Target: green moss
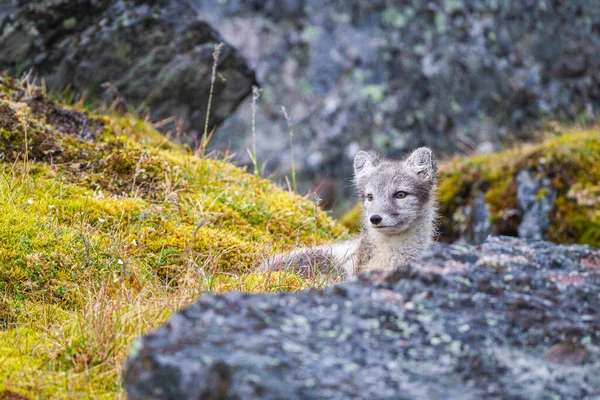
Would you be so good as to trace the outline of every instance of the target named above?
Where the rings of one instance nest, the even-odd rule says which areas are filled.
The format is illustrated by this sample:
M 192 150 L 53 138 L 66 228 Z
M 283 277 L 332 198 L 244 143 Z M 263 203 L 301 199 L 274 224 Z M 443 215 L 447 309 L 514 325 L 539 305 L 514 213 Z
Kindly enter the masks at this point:
M 63 20 L 63 28 L 67 30 L 70 30 L 75 28 L 77 24 L 77 19 L 74 17 L 73 17 Z
M 575 133 L 570 136 L 565 135 L 551 140 L 548 145 L 546 155 L 546 163 L 551 172 L 552 184 L 557 192 L 556 206 L 552 216 L 553 222 L 548 233 L 550 240 L 568 243 L 586 243 L 600 248 L 600 168 L 600 130 L 594 130 Z
M 128 43 L 120 43 L 117 48 L 116 50 L 116 54 L 119 58 L 121 60 L 124 62 L 128 62 L 131 56 L 132 52 L 132 48 L 130 44 Z
M 347 228 L 351 233 L 355 233 L 359 232 L 361 227 L 362 221 L 362 208 L 361 203 L 357 204 L 343 215 L 340 219 L 339 222 Z
M 149 124 L 131 116 L 95 115 L 55 104 L 44 97 L 36 88 L 24 87 L 9 78 L 0 78 L 0 224 L 0 339 L 1 347 L 0 389 L 33 397 L 54 398 L 86 397 L 95 398 L 123 397 L 119 381 L 119 370 L 131 340 L 161 323 L 171 312 L 194 300 L 204 290 L 280 291 L 296 290 L 321 284 L 290 274 L 254 274 L 254 266 L 274 251 L 299 245 L 322 243 L 345 234 L 345 229 L 308 201 L 224 161 L 197 158 L 184 147 L 169 141 Z

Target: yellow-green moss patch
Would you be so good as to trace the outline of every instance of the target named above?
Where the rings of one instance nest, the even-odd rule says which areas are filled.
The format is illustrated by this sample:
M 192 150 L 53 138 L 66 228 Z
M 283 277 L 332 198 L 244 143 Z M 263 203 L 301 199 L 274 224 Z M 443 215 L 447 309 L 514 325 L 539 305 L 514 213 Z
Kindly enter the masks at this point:
M 347 232 L 305 198 L 279 189 L 271 183 L 223 161 L 197 158 L 191 151 L 166 139 L 147 123 L 130 116 L 96 115 L 51 103 L 36 88 L 0 77 L 0 313 L 0 393 L 9 392 L 33 398 L 124 398 L 118 375 L 131 340 L 161 324 L 172 312 L 188 304 L 205 291 L 241 290 L 266 292 L 303 289 L 323 284 L 291 274 L 255 274 L 252 268 L 271 252 L 302 244 L 313 244 L 329 241 Z
M 478 191 L 482 191 L 489 208 L 494 233 L 515 235 L 520 218 L 516 203 L 516 176 L 520 171 L 528 169 L 538 178 L 550 178 L 551 187 L 557 195 L 554 209 L 550 216 L 550 227 L 547 233 L 547 239 L 561 243 L 585 243 L 600 247 L 600 204 L 597 189 L 600 183 L 600 128 L 594 127 L 583 129 L 567 129 L 558 132 L 558 136 L 549 138 L 539 144 L 527 146 L 490 155 L 485 155 L 464 159 L 454 159 L 443 165 L 440 178 L 441 183 L 439 194 L 443 228 L 442 239 L 452 239 L 460 234 L 452 217 L 456 209 L 462 205 L 470 204 Z M 542 188 L 536 196 L 544 196 L 547 189 Z

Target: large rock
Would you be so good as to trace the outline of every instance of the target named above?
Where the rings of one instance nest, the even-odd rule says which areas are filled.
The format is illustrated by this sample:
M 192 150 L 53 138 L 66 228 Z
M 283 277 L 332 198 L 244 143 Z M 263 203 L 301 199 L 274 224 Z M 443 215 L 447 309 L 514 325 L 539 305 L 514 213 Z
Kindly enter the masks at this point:
M 545 178 L 541 180 L 534 179 L 529 170 L 523 170 L 517 174 L 516 178 L 517 190 L 516 197 L 519 210 L 522 214 L 522 219 L 519 225 L 518 230 L 519 237 L 534 239 L 542 239 L 550 224 L 550 214 L 554 207 L 554 203 L 556 199 L 556 194 L 553 189 L 549 178 Z
M 217 27 L 224 38 L 238 48 L 256 71 L 263 90 L 256 120 L 259 159 L 266 161 L 265 171 L 289 174 L 291 158 L 287 123 L 280 108 L 284 105 L 293 116 L 296 170 L 306 187 L 314 178 L 316 186 L 322 177 L 346 178 L 351 176 L 352 158 L 359 148 L 373 148 L 389 155 L 399 155 L 419 145 L 429 145 L 439 153 L 489 151 L 514 138 L 528 138 L 532 129 L 548 118 L 594 118 L 600 105 L 600 6 L 597 0 L 581 0 L 557 2 L 537 1 L 423 0 L 350 0 L 224 1 L 217 5 L 199 0 L 191 0 L 202 17 Z M 251 148 L 251 102 L 249 98 L 217 131 L 214 142 L 225 141 L 248 163 L 246 148 Z M 339 184 L 337 188 L 350 194 L 349 185 Z
M 134 343 L 125 369 L 124 382 L 130 399 L 202 398 L 207 399 L 349 399 L 449 398 L 474 399 L 495 397 L 533 399 L 552 398 L 578 399 L 600 397 L 600 250 L 581 245 L 563 246 L 545 242 L 500 237 L 489 239 L 480 247 L 437 245 L 423 259 L 395 272 L 371 274 L 323 291 L 273 295 L 248 295 L 233 293 L 219 296 L 205 295 L 193 305 L 171 317 L 167 324 Z
M 139 110 L 148 108 L 154 121 L 175 116 L 179 121 L 166 126 L 186 133 L 197 139 L 204 130 L 215 46 L 224 40 L 213 28 L 199 18 L 186 2 L 95 0 L 51 0 L 42 2 L 16 1 L 12 0 L 0 12 L 0 69 L 16 74 L 32 69 L 52 87 L 63 89 L 67 87 L 77 93 L 87 92 L 93 99 L 105 95 L 109 104 L 116 100 L 116 107 L 125 101 Z M 209 129 L 221 123 L 250 92 L 255 79 L 254 74 L 238 51 L 226 43 L 221 51 L 209 125 Z

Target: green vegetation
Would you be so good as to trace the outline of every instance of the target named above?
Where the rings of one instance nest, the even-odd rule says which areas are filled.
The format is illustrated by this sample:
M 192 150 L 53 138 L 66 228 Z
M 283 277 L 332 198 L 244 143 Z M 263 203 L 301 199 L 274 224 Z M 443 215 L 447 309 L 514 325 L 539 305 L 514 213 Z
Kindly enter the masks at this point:
M 271 252 L 303 244 L 317 244 L 343 235 L 346 231 L 308 201 L 224 161 L 199 158 L 190 150 L 170 142 L 149 124 L 127 115 L 98 116 L 52 103 L 34 87 L 7 77 L 0 81 L 0 398 L 11 393 L 33 398 L 125 398 L 120 383 L 120 370 L 132 340 L 160 325 L 174 311 L 194 301 L 203 291 L 220 292 L 230 290 L 270 292 L 320 286 L 325 282 L 282 273 L 253 274 L 253 267 Z
M 0 78 L 0 398 L 17 395 L 33 398 L 125 398 L 120 383 L 120 370 L 132 340 L 160 325 L 170 314 L 195 300 L 200 293 L 236 290 L 251 292 L 293 291 L 325 284 L 324 280 L 302 278 L 293 274 L 253 272 L 254 266 L 270 253 L 301 245 L 317 244 L 344 235 L 346 231 L 309 202 L 227 162 L 197 157 L 191 150 L 170 141 L 145 122 L 128 115 L 91 115 L 77 107 L 60 106 L 50 101 L 34 86 L 8 78 Z M 561 131 L 555 127 L 553 135 L 542 143 L 491 155 L 452 159 L 442 165 L 439 192 L 443 240 L 455 239 L 467 223 L 459 210 L 483 191 L 496 234 L 514 234 L 519 221 L 515 213 L 516 174 L 526 167 L 550 179 L 558 195 L 548 238 L 558 242 L 600 244 L 600 132 L 599 128 Z M 345 223 L 355 228 L 361 214 L 357 207 L 345 219 Z
M 560 243 L 584 243 L 600 247 L 600 127 L 565 129 L 552 124 L 546 131 L 547 138 L 539 144 L 531 144 L 498 153 L 451 159 L 441 165 L 438 192 L 441 228 L 440 239 L 448 242 L 457 239 L 469 224 L 468 218 L 463 211 L 463 207 L 470 205 L 479 192 L 483 193 L 488 206 L 494 234 L 516 236 L 520 218 L 516 204 L 516 176 L 521 170 L 528 169 L 539 178 L 546 177 L 551 180 L 551 185 L 558 195 L 551 216 L 551 225 L 547 235 L 547 239 Z M 360 207 L 356 206 L 344 216 L 340 221 L 352 231 L 358 230 L 360 222 Z M 538 197 L 544 196 L 543 189 L 538 193 Z

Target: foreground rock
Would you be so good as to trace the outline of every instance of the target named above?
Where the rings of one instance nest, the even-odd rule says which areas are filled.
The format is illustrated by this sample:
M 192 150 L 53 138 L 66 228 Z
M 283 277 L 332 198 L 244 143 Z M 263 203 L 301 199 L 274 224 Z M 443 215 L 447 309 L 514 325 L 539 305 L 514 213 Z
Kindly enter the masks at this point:
M 167 5 L 156 1 L 79 0 L 75 1 L 56 0 L 43 2 L 14 1 L 0 12 L 0 70 L 9 70 L 14 76 L 32 69 L 52 87 L 63 89 L 67 87 L 79 94 L 85 91 L 93 99 L 104 95 L 107 102 L 117 108 L 126 106 L 124 102 L 138 109 L 148 108 L 154 122 L 175 116 L 179 124 L 170 123 L 167 128 L 177 129 L 197 137 L 203 131 L 210 88 L 214 46 L 223 41 L 219 34 L 205 22 L 198 19 L 193 9 L 185 2 L 171 2 Z M 250 92 L 255 77 L 238 51 L 226 44 L 221 51 L 218 69 L 221 76 L 216 82 L 209 127 L 220 124 Z
M 561 246 L 541 241 L 526 241 L 508 238 L 491 238 L 479 247 L 438 245 L 421 261 L 411 263 L 410 268 L 390 273 L 376 273 L 326 290 L 292 294 L 250 296 L 236 293 L 219 296 L 205 295 L 196 303 L 172 317 L 165 326 L 134 343 L 123 377 L 130 399 L 202 398 L 317 399 L 479 398 L 494 397 L 537 399 L 542 398 L 591 398 L 600 395 L 600 250 L 585 246 Z

